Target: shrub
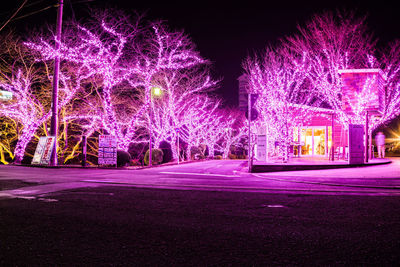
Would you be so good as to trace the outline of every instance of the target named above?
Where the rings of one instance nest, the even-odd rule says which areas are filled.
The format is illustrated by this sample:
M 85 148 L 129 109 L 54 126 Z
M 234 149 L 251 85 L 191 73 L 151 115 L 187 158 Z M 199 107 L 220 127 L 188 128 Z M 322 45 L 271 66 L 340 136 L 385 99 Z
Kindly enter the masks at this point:
M 222 155 L 218 155 L 214 157 L 214 159 L 219 160 L 221 160 L 223 158 Z
M 248 157 L 246 155 L 240 154 L 241 155 L 237 155 L 237 159 L 245 159 Z
M 132 159 L 130 163 L 130 166 L 141 166 L 141 163 L 139 159 Z
M 152 149 L 152 165 L 157 165 L 162 163 L 163 159 L 163 151 L 160 149 Z M 147 150 L 144 159 L 144 163 L 145 165 L 149 165 L 149 150 Z
M 166 163 L 172 161 L 173 157 L 172 149 L 170 143 L 169 143 L 165 141 L 161 141 L 160 144 L 159 148 L 162 150 L 163 154 L 163 158 L 162 163 Z
M 131 157 L 129 153 L 125 151 L 121 150 L 117 150 L 117 166 L 120 167 L 128 165 L 131 159 Z
M 237 156 L 234 154 L 229 154 L 228 157 L 230 159 L 237 159 Z
M 192 160 L 196 159 L 200 159 L 199 158 L 201 154 L 201 151 L 199 147 L 195 146 L 193 146 L 193 148 L 192 146 L 190 150 L 191 154 L 191 158 Z

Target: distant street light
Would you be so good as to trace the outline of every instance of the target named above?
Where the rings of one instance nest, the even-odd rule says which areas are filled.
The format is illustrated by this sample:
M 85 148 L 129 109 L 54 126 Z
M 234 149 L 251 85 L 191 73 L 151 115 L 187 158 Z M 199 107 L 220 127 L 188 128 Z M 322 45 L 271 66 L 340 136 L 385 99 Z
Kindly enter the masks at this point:
M 162 89 L 158 87 L 153 87 L 153 95 L 156 96 L 161 96 L 162 92 Z

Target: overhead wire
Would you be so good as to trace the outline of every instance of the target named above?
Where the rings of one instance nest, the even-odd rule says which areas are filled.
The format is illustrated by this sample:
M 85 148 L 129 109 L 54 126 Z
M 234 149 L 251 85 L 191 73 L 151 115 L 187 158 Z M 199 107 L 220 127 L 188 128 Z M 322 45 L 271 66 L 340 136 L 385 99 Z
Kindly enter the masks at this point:
M 0 31 L 13 19 L 24 6 L 27 2 L 29 0 L 24 0 L 24 1 L 21 5 L 12 15 L 3 25 L 0 29 Z

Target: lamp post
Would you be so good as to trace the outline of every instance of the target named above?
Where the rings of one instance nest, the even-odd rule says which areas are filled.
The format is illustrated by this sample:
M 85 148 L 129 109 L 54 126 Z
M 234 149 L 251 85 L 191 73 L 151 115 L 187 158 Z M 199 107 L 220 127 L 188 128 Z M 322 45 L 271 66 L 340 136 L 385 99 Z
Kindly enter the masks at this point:
M 151 168 L 152 164 L 152 139 L 153 135 L 152 118 L 152 101 L 153 95 L 158 97 L 161 96 L 162 92 L 162 89 L 159 87 L 152 87 L 150 93 L 150 100 L 149 115 L 149 119 L 150 123 L 149 128 L 149 165 Z
M 175 128 L 176 134 L 177 132 L 177 148 L 178 160 L 177 158 L 178 162 L 176 163 L 180 164 L 180 149 L 179 138 L 180 128 L 176 127 L 178 128 Z

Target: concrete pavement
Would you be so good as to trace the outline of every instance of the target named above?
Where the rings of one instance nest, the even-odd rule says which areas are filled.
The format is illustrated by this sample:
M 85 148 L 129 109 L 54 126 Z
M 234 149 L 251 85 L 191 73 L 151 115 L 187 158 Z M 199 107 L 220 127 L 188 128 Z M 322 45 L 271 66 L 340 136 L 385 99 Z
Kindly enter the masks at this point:
M 356 194 L 379 195 L 400 195 L 400 158 L 392 158 L 392 164 L 353 168 L 265 173 L 247 173 L 246 161 L 234 160 L 220 160 L 196 162 L 179 165 L 172 165 L 136 170 L 128 168 L 123 169 L 75 168 L 37 168 L 17 166 L 0 166 L 0 180 L 18 180 L 31 183 L 36 183 L 37 185 L 0 191 L 0 197 L 44 197 L 49 193 L 69 189 L 87 187 L 97 187 L 107 184 L 145 188 L 155 188 L 220 191 L 224 190 L 233 191 L 278 192 L 312 194 Z

